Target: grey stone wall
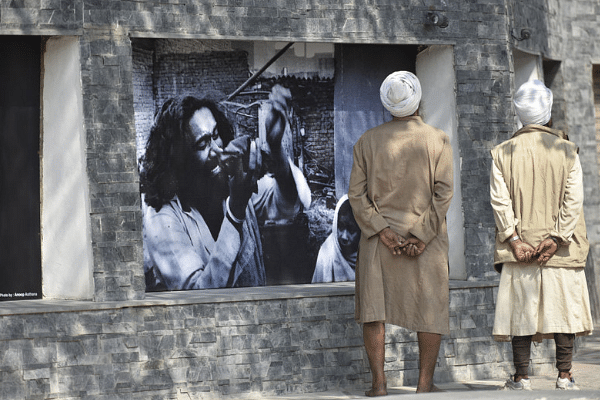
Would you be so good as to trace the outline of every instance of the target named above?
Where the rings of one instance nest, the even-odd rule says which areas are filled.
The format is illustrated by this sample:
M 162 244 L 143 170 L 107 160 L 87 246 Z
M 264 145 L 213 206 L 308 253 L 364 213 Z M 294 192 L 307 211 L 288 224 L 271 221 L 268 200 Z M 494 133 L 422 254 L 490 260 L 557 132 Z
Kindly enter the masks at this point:
M 516 125 L 510 97 L 514 89 L 511 53 L 513 47 L 561 61 L 558 74 L 564 128 L 579 146 L 585 174 L 586 197 L 585 211 L 592 251 L 588 264 L 589 276 L 600 277 L 600 197 L 591 74 L 593 63 L 600 64 L 599 7 L 596 0 L 488 0 L 449 2 L 442 0 L 377 0 L 323 1 L 293 0 L 250 2 L 243 0 L 140 1 L 94 0 L 68 2 L 48 0 L 0 0 L 0 29 L 3 34 L 78 35 L 81 40 L 81 62 L 93 246 L 95 305 L 71 302 L 63 311 L 51 310 L 48 301 L 13 302 L 16 311 L 0 313 L 0 397 L 5 398 L 74 398 L 97 397 L 143 399 L 152 391 L 159 398 L 172 398 L 180 394 L 213 396 L 246 392 L 286 393 L 323 390 L 331 386 L 367 386 L 369 377 L 358 326 L 352 321 L 352 291 L 336 296 L 331 293 L 289 297 L 250 299 L 220 299 L 218 290 L 205 292 L 212 299 L 193 303 L 193 293 L 186 293 L 186 302 L 144 300 L 140 206 L 136 158 L 131 38 L 163 38 L 325 41 L 341 43 L 446 44 L 454 45 L 457 92 L 458 128 L 468 278 L 475 280 L 495 278 L 491 268 L 494 225 L 488 198 L 489 149 L 510 136 Z M 490 339 L 494 288 L 483 286 L 451 290 L 451 335 L 444 340 L 437 371 L 439 380 L 504 376 L 510 369 L 508 347 Z M 414 334 L 391 327 L 386 338 L 390 384 L 411 384 L 416 380 L 416 343 Z M 551 368 L 552 343 L 545 343 L 534 352 L 534 372 Z M 425 14 L 432 9 L 446 13 L 450 24 L 445 30 L 425 24 Z M 531 41 L 511 39 L 525 26 L 533 29 Z M 589 286 L 598 290 L 598 278 Z
M 454 44 L 459 120 L 458 131 L 463 168 L 461 173 L 464 201 L 467 276 L 474 279 L 490 278 L 493 223 L 485 183 L 488 179 L 489 149 L 509 136 L 514 129 L 514 114 L 510 101 L 513 88 L 510 51 L 513 46 L 563 61 L 567 127 L 571 136 L 580 146 L 586 174 L 586 214 L 596 265 L 599 239 L 598 185 L 591 87 L 591 61 L 599 58 L 597 3 L 592 0 L 572 0 L 565 3 L 554 0 L 491 0 L 451 4 L 441 0 L 416 1 L 412 0 L 354 0 L 347 3 L 295 1 L 249 3 L 235 0 L 178 2 L 97 0 L 66 3 L 50 1 L 2 1 L 0 8 L 0 28 L 6 33 L 29 34 L 82 34 L 82 69 L 88 143 L 88 170 L 93 197 L 94 257 L 97 299 L 143 298 L 139 272 L 142 252 L 138 222 L 124 225 L 121 221 L 140 220 L 134 199 L 137 180 L 135 169 L 135 132 L 133 120 L 130 37 L 151 37 L 207 39 L 326 41 L 351 43 Z M 425 14 L 432 9 L 448 15 L 449 27 L 442 29 L 426 24 Z M 523 41 L 512 39 L 523 27 L 530 28 L 533 37 Z M 108 156 L 100 162 L 99 154 Z
M 119 21 L 119 28 L 135 37 L 236 38 L 270 40 L 323 41 L 366 43 L 401 43 L 406 44 L 455 43 L 458 110 L 460 114 L 459 123 L 460 150 L 463 161 L 462 181 L 464 193 L 469 193 L 464 202 L 466 241 L 467 275 L 477 279 L 486 279 L 492 276 L 491 257 L 493 226 L 487 191 L 481 190 L 482 182 L 486 182 L 489 168 L 489 150 L 494 144 L 507 137 L 513 129 L 514 118 L 510 104 L 511 77 L 510 73 L 507 11 L 503 0 L 460 4 L 449 8 L 445 2 L 384 1 L 372 2 L 359 0 L 348 3 L 341 7 L 335 2 L 274 4 L 266 2 L 250 7 L 245 3 L 224 1 L 214 4 L 199 2 L 184 3 L 132 2 L 94 2 L 87 5 L 83 19 L 94 25 L 115 26 L 115 21 Z M 448 28 L 442 29 L 425 24 L 425 14 L 432 9 L 444 11 L 450 20 Z
M 565 48 L 562 54 L 563 58 L 566 97 L 568 110 L 567 118 L 569 127 L 568 132 L 573 141 L 579 145 L 581 162 L 584 175 L 585 197 L 584 207 L 591 254 L 586 267 L 587 277 L 595 277 L 595 281 L 590 285 L 595 291 L 595 302 L 593 306 L 596 323 L 600 322 L 600 303 L 597 298 L 600 293 L 600 166 L 597 147 L 600 143 L 596 135 L 594 115 L 594 103 L 592 69 L 593 64 L 600 64 L 600 44 L 597 39 L 600 32 L 600 4 L 595 1 L 583 0 L 585 1 L 572 1 L 565 4 L 561 3 L 560 8 L 565 38 Z
M 83 100 L 87 150 L 87 167 L 90 189 L 90 216 L 91 220 L 95 294 L 95 301 L 140 299 L 144 297 L 145 281 L 142 265 L 141 212 L 137 170 L 133 99 L 132 58 L 130 42 L 128 37 L 117 31 L 91 30 L 82 37 L 81 49 Z
M 177 301 L 165 301 L 160 294 L 149 294 L 145 301 L 106 302 L 93 307 L 83 302 L 53 302 L 35 301 L 40 310 L 18 315 L 18 302 L 12 302 L 13 309 L 3 309 L 0 315 L 0 399 L 73 398 L 146 399 L 171 399 L 181 395 L 202 399 L 235 398 L 258 392 L 268 395 L 315 392 L 336 388 L 367 388 L 370 384 L 370 375 L 362 341 L 362 329 L 353 321 L 354 301 L 352 285 L 321 285 L 317 295 L 305 286 L 297 286 L 294 295 L 275 289 L 215 290 L 210 295 L 203 292 L 178 297 Z M 493 317 L 495 285 L 452 288 L 450 295 L 451 334 L 443 338 L 435 379 L 439 382 L 506 377 L 510 372 L 511 351 L 507 343 L 494 343 L 490 336 Z M 389 385 L 416 385 L 418 374 L 418 353 L 416 333 L 388 325 L 386 337 L 386 372 Z M 553 341 L 533 348 L 532 373 L 549 372 L 552 368 Z

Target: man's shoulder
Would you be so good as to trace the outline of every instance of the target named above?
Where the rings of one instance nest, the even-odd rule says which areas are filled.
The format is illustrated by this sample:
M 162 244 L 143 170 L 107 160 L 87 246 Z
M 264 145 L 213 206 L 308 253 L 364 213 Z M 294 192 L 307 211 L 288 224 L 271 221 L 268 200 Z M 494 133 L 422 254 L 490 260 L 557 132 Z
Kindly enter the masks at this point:
M 179 200 L 176 196 L 168 202 L 162 205 L 159 210 L 151 206 L 147 206 L 144 211 L 144 223 L 150 224 L 154 224 L 162 220 L 170 220 L 175 219 L 180 220 L 182 215 L 184 212 Z
M 515 143 L 514 137 L 512 137 L 510 138 L 505 140 L 499 143 L 492 148 L 492 151 L 499 151 L 503 148 L 506 148 L 514 145 Z
M 511 138 L 509 138 L 493 147 L 491 151 L 493 156 L 506 152 L 512 152 L 525 146 L 531 146 L 531 140 L 527 138 L 529 134 L 538 135 L 541 139 L 543 136 L 543 141 L 534 141 L 536 149 L 552 151 L 568 152 L 566 153 L 578 152 L 578 148 L 577 145 L 569 141 L 561 131 L 552 130 L 548 128 L 544 129 L 525 129 L 530 127 L 525 127 L 514 133 Z M 547 144 L 551 141 L 551 145 Z
M 355 146 L 360 146 L 373 140 L 374 137 L 379 134 L 382 129 L 383 124 L 382 124 L 369 129 L 364 132 L 358 139 L 355 144 Z
M 442 146 L 449 145 L 450 141 L 450 137 L 446 132 L 441 129 L 426 123 L 422 121 L 417 132 L 416 130 L 415 133 L 428 139 L 428 141 L 432 141 L 437 143 Z
M 423 124 L 428 127 L 429 132 L 431 132 L 431 136 L 432 135 L 444 141 L 449 141 L 449 136 L 446 132 L 441 129 L 425 123 Z

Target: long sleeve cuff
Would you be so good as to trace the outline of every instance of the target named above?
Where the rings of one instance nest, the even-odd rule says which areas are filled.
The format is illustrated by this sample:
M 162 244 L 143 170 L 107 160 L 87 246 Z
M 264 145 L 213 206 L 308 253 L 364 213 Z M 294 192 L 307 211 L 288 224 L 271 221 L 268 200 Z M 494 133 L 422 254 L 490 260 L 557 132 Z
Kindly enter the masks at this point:
M 509 225 L 505 230 L 501 231 L 498 232 L 498 237 L 501 242 L 505 241 L 512 236 L 513 232 L 517 231 L 516 230 L 516 227 L 518 223 L 518 219 L 514 219 L 512 224 Z
M 381 231 L 389 226 L 388 222 L 382 217 L 382 216 L 378 215 L 371 220 L 371 224 L 370 229 L 368 228 L 364 231 L 367 235 L 370 238 L 380 233 Z
M 570 236 L 568 237 L 565 236 L 560 234 L 558 231 L 554 230 L 552 230 L 549 235 L 550 236 L 556 238 L 559 242 L 560 245 L 568 245 L 571 241 Z

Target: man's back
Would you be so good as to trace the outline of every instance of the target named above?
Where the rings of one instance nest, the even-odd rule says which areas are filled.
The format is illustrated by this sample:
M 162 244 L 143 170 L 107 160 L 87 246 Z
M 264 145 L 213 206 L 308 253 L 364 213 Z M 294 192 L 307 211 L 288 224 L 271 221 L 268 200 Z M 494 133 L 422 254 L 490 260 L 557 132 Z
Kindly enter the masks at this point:
M 553 234 L 566 197 L 575 195 L 568 192 L 569 177 L 577 159 L 577 146 L 565 139 L 562 132 L 539 125 L 528 125 L 516 133 L 512 138 L 495 147 L 491 152 L 495 165 L 500 171 L 507 188 L 515 218 L 519 220 L 520 237 L 526 242 L 536 246 L 545 238 Z M 582 212 L 574 235 L 575 243 L 559 250 L 548 266 L 580 266 L 585 263 L 585 256 L 588 246 Z M 496 257 L 500 257 L 504 261 L 512 261 L 511 252 L 507 243 L 497 243 Z
M 447 156 L 447 151 L 450 147 L 448 136 L 442 131 L 424 123 L 420 117 L 412 116 L 393 120 L 366 132 L 356 144 L 355 155 L 360 154 L 363 159 L 358 161 L 364 166 L 368 183 L 368 195 L 377 206 L 380 213 L 387 218 L 392 228 L 405 233 L 425 211 L 430 205 L 434 190 L 436 169 L 443 154 Z M 444 165 L 452 160 L 443 159 Z

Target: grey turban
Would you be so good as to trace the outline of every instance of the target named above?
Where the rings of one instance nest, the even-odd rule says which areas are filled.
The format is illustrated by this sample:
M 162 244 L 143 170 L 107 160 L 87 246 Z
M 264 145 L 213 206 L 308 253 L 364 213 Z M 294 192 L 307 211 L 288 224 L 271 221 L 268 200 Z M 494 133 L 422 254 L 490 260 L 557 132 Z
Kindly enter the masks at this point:
M 393 116 L 402 117 L 412 115 L 418 109 L 422 94 L 420 83 L 418 79 L 413 73 L 406 71 L 398 71 L 389 75 L 383 82 L 380 88 L 380 97 L 383 105 Z
M 543 125 L 547 124 L 551 117 L 551 111 L 553 100 L 553 93 L 542 82 L 536 79 L 527 82 L 520 86 L 515 95 L 514 100 L 515 109 L 520 120 L 523 125 L 536 124 Z

